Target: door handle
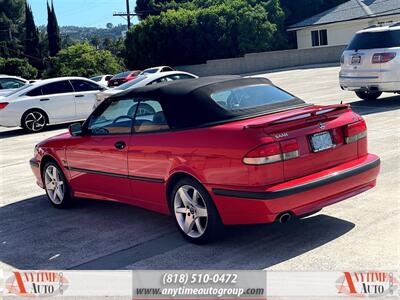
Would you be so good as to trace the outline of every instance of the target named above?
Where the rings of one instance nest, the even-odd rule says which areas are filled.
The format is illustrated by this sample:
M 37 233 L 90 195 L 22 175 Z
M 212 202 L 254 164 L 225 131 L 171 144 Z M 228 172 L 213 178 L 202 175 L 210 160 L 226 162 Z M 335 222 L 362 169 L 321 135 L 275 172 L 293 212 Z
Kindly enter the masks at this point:
M 84 95 L 75 95 L 75 98 L 84 97 Z
M 47 98 L 44 98 L 40 99 L 40 101 L 49 101 L 51 99 Z
M 126 143 L 123 141 L 117 141 L 114 145 L 116 149 L 121 150 L 125 148 L 126 147 Z

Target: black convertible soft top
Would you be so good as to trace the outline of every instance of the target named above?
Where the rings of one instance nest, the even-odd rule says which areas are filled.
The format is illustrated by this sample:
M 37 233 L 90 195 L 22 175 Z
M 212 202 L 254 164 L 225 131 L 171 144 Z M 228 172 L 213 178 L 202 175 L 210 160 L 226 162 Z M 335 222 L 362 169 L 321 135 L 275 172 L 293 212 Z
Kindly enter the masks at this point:
M 295 97 L 288 101 L 274 105 L 262 106 L 254 108 L 238 110 L 234 111 L 225 109 L 219 105 L 211 98 L 211 94 L 233 88 L 238 87 L 263 84 L 268 85 L 273 85 L 271 81 L 265 78 L 245 78 L 230 75 L 232 76 L 213 76 L 167 82 L 129 90 L 113 95 L 110 99 L 128 99 L 136 98 L 156 100 L 160 102 L 167 120 L 170 127 L 175 129 L 179 129 L 203 126 L 210 124 L 250 117 L 256 115 L 260 115 L 280 110 L 285 110 L 289 107 L 304 105 L 304 101 Z

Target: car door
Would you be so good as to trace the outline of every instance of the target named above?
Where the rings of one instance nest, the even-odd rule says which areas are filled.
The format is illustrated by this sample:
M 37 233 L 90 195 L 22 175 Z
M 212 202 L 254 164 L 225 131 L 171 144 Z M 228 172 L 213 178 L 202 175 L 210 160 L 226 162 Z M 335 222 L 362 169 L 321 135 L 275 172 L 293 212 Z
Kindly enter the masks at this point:
M 73 88 L 68 80 L 62 80 L 60 81 L 54 82 L 43 85 L 30 91 L 25 95 L 31 98 L 33 107 L 41 107 L 45 111 L 49 118 L 50 123 L 54 123 L 71 121 L 76 119 L 75 105 Z
M 70 80 L 75 92 L 74 98 L 76 107 L 76 113 L 77 119 L 85 119 L 89 116 L 93 109 L 96 99 L 96 94 L 105 88 L 93 82 L 82 80 L 77 79 L 75 80 Z
M 97 108 L 84 125 L 82 135 L 71 137 L 72 140 L 66 149 L 67 164 L 70 171 L 72 189 L 82 197 L 91 197 L 126 202 L 130 202 L 131 197 L 127 162 L 128 146 L 131 134 L 132 122 L 132 118 L 137 104 L 132 100 L 115 100 L 113 101 L 107 101 Z
M 173 161 L 170 149 L 164 149 L 162 145 L 168 143 L 169 135 L 169 127 L 164 115 L 162 107 L 158 101 L 145 99 L 147 100 L 140 100 L 134 120 L 133 131 L 129 146 L 128 161 L 128 165 L 132 195 L 138 205 L 158 211 L 166 211 L 165 192 L 163 183 L 167 177 Z

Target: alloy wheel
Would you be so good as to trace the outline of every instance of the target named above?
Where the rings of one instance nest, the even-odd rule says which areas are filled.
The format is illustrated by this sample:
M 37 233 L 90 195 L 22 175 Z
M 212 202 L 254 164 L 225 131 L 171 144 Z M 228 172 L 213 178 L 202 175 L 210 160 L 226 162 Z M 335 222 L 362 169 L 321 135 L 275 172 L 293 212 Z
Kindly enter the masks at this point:
M 59 171 L 55 166 L 51 165 L 50 165 L 46 168 L 44 176 L 45 182 L 45 187 L 48 195 L 50 199 L 54 204 L 58 205 L 62 203 L 64 199 L 65 191 L 65 185 L 61 175 Z
M 184 233 L 188 236 L 192 238 L 198 238 L 202 236 L 206 230 L 208 222 L 208 212 L 206 204 L 201 194 L 197 189 L 192 186 L 188 185 L 184 185 L 179 188 L 175 194 L 174 201 L 174 211 L 176 219 L 180 227 Z
M 27 114 L 24 121 L 25 125 L 26 128 L 33 132 L 36 132 L 41 130 L 45 127 L 46 123 L 46 119 L 44 115 L 41 113 L 37 111 L 34 111 Z

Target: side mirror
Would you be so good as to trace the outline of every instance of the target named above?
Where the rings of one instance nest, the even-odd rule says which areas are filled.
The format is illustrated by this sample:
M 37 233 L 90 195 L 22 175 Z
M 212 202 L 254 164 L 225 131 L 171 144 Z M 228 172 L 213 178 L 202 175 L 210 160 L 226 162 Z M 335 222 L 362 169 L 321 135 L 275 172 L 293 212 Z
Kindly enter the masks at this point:
M 82 135 L 82 125 L 79 123 L 74 123 L 69 126 L 69 131 L 72 137 L 73 136 L 78 136 Z

